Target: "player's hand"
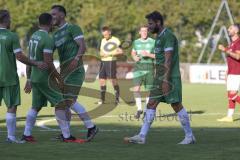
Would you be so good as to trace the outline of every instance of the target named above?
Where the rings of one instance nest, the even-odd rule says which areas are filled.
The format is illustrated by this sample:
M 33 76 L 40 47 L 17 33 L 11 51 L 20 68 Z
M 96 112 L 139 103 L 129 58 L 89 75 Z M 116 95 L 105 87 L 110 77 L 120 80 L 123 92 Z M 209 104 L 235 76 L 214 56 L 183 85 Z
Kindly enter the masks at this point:
M 117 55 L 119 55 L 123 54 L 123 50 L 121 48 L 117 48 L 116 51 Z
M 142 51 L 141 54 L 143 57 L 149 57 L 149 53 L 146 51 Z
M 29 94 L 30 93 L 31 93 L 32 86 L 31 81 L 27 81 L 24 88 L 25 93 Z
M 164 80 L 162 84 L 162 89 L 163 95 L 167 95 L 170 91 L 171 87 L 169 83 L 169 82 Z
M 218 49 L 222 51 L 225 51 L 227 49 L 222 45 L 218 45 Z
M 136 62 L 140 61 L 140 57 L 136 56 L 133 57 L 133 58 L 135 62 Z
M 104 53 L 102 57 L 105 58 L 109 56 L 108 54 Z
M 48 64 L 44 62 L 36 62 L 37 68 L 44 70 L 47 70 L 48 68 Z

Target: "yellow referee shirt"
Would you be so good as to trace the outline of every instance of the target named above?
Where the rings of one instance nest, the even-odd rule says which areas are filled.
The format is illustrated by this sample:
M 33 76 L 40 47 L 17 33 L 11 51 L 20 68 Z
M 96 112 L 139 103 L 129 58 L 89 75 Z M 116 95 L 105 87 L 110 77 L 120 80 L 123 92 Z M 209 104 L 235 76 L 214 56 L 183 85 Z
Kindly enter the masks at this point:
M 109 56 L 105 57 L 101 57 L 101 60 L 104 61 L 112 61 L 116 60 L 116 57 L 111 55 L 115 54 L 117 49 L 120 45 L 120 40 L 117 38 L 113 36 L 111 36 L 111 38 L 107 40 L 108 39 L 103 38 L 101 41 L 100 51 L 101 55 L 103 53 Z

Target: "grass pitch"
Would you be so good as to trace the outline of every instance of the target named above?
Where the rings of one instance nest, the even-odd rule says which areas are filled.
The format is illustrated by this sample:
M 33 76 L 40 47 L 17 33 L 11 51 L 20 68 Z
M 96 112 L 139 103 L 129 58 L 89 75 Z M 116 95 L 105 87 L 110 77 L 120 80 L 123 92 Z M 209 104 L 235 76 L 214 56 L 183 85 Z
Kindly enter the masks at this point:
M 108 104 L 100 107 L 95 104 L 98 99 L 98 82 L 92 82 L 84 83 L 81 95 L 78 99 L 86 108 L 94 118 L 93 120 L 100 129 L 100 131 L 94 140 L 90 143 L 80 144 L 64 143 L 52 140 L 59 132 L 56 122 L 53 115 L 54 111 L 52 107 L 46 107 L 42 109 L 37 120 L 37 125 L 33 130 L 33 134 L 38 142 L 34 144 L 5 144 L 6 133 L 5 118 L 6 109 L 3 105 L 0 109 L 0 147 L 1 151 L 0 160 L 34 160 L 64 160 L 68 159 L 75 160 L 92 160 L 96 159 L 103 160 L 136 160 L 143 159 L 154 160 L 158 159 L 167 160 L 190 160 L 195 159 L 238 160 L 240 153 L 240 147 L 239 143 L 240 139 L 240 128 L 239 105 L 237 105 L 233 123 L 220 123 L 215 120 L 225 115 L 227 110 L 227 103 L 225 85 L 219 85 L 183 84 L 183 103 L 190 114 L 191 124 L 197 140 L 197 144 L 184 146 L 176 144 L 182 140 L 184 135 L 179 123 L 171 108 L 168 105 L 160 104 L 157 112 L 159 116 L 154 122 L 147 138 L 147 143 L 143 145 L 124 144 L 123 137 L 133 135 L 138 133 L 142 120 L 137 120 L 133 118 L 136 108 L 132 102 L 133 98 L 130 91 L 128 91 L 131 86 L 131 81 L 122 81 L 120 86 L 122 97 L 120 105 L 114 107 L 111 102 L 113 90 L 109 83 L 107 87 L 108 92 L 107 96 Z M 19 138 L 23 133 L 26 113 L 31 105 L 31 95 L 23 94 L 23 87 L 26 79 L 21 79 L 22 104 L 18 109 L 17 134 Z M 77 137 L 85 137 L 86 131 L 81 121 L 78 121 L 76 117 L 73 117 L 72 126 L 72 134 Z M 38 127 L 43 124 L 46 128 Z

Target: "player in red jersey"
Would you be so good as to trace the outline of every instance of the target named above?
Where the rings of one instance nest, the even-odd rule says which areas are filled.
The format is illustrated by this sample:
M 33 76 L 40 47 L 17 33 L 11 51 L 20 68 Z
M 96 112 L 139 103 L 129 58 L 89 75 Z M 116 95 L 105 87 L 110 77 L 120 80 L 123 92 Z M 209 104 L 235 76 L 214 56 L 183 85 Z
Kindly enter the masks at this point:
M 225 122 L 233 122 L 233 118 L 232 118 L 234 111 L 236 103 L 240 103 L 240 97 L 238 94 L 238 93 L 240 86 L 240 32 L 240 24 L 233 24 L 235 25 L 231 25 L 228 29 L 228 32 L 232 42 L 231 43 L 228 47 L 224 47 L 223 45 L 219 45 L 218 48 L 222 51 L 226 53 L 227 57 L 227 63 L 228 67 L 227 76 L 227 83 L 228 101 L 228 112 L 227 116 L 220 119 L 218 119 L 218 121 Z

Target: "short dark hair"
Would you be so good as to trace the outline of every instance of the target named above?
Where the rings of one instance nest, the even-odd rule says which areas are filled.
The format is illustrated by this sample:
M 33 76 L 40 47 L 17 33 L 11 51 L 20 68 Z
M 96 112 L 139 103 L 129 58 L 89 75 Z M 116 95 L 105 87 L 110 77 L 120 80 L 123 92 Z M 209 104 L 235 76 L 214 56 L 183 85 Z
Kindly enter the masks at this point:
M 145 17 L 146 19 L 150 19 L 156 22 L 159 21 L 160 21 L 161 25 L 165 24 L 164 23 L 163 17 L 160 12 L 156 11 L 153 11 L 153 12 L 146 15 Z
M 240 33 L 240 24 L 239 23 L 235 23 L 234 26 L 238 28 L 238 29 Z
M 0 10 L 0 23 L 2 23 L 6 22 L 6 21 L 10 16 L 10 14 L 8 10 Z
M 101 30 L 104 32 L 105 31 L 111 31 L 110 27 L 108 26 L 103 26 Z
M 39 24 L 42 25 L 50 25 L 52 20 L 52 16 L 48 13 L 42 13 L 39 17 Z
M 52 9 L 56 9 L 61 12 L 64 13 L 65 17 L 67 15 L 66 10 L 62 5 L 54 5 L 50 8 Z

